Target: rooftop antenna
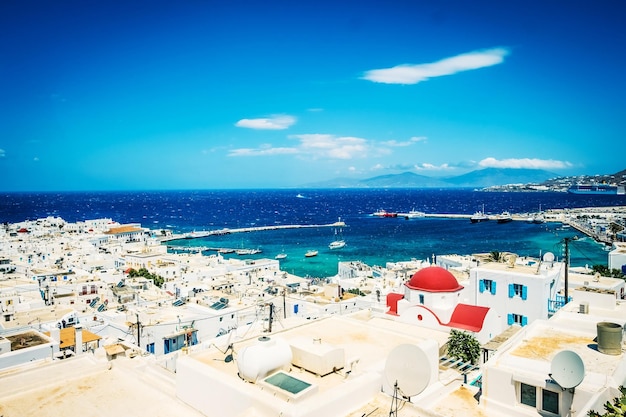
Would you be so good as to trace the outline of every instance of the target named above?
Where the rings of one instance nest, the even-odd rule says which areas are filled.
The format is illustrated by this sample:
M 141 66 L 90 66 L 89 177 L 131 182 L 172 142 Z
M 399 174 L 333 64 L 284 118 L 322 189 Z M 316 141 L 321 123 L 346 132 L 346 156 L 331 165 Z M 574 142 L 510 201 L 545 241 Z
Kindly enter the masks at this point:
M 431 367 L 427 355 L 422 349 L 415 345 L 409 344 L 402 344 L 394 348 L 390 353 L 386 361 L 384 373 L 387 382 L 394 387 L 393 397 L 389 416 L 398 416 L 398 407 L 399 395 L 408 401 L 412 397 L 419 394 L 429 385 L 431 372 Z
M 582 360 L 578 354 L 570 350 L 563 350 L 555 355 L 551 363 L 551 371 L 549 375 L 551 379 L 559 385 L 563 391 L 568 390 L 573 394 L 575 388 L 583 381 L 585 374 L 585 367 Z

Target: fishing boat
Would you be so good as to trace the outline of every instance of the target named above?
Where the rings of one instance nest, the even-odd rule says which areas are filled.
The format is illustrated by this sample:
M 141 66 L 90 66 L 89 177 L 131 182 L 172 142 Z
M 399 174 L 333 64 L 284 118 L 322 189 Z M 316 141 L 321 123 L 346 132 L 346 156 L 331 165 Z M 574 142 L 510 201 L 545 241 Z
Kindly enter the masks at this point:
M 505 211 L 500 214 L 496 216 L 496 219 L 497 223 L 507 223 L 512 221 L 513 220 L 512 215 L 507 211 Z
M 398 213 L 393 212 L 389 212 L 383 209 L 377 211 L 372 214 L 373 216 L 382 217 L 397 217 L 398 215 Z
M 489 220 L 489 217 L 485 214 L 484 210 L 484 206 L 483 204 L 483 209 L 474 213 L 470 218 L 471 223 L 475 223 L 487 221 Z
M 310 258 L 310 257 L 314 257 L 318 255 L 318 251 L 316 250 L 310 250 L 305 253 L 305 257 Z

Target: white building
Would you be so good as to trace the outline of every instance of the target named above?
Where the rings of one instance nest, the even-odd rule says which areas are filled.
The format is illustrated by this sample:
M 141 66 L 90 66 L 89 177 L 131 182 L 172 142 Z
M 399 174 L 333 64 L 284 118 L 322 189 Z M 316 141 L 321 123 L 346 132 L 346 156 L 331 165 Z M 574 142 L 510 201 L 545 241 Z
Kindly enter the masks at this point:
M 552 254 L 546 254 L 544 262 L 532 259 L 517 259 L 512 255 L 507 262 L 484 262 L 470 269 L 470 284 L 472 297 L 470 304 L 489 307 L 495 311 L 500 319 L 502 328 L 514 324 L 525 326 L 538 319 L 546 319 L 563 304 L 563 297 L 558 295 L 562 287 L 562 276 L 564 272 L 564 264 L 553 260 Z
M 622 273 L 626 273 L 626 242 L 619 242 L 615 241 L 611 250 L 608 255 L 608 269 L 616 269 L 622 272 Z
M 388 314 L 396 316 L 400 321 L 418 326 L 445 331 L 452 329 L 464 330 L 472 332 L 479 342 L 483 343 L 498 335 L 506 326 L 502 323 L 495 310 L 489 307 L 462 303 L 462 292 L 464 288 L 450 272 L 438 266 L 430 266 L 417 271 L 413 276 L 404 286 L 404 293 L 388 293 L 387 298 Z
M 560 310 L 549 320 L 537 320 L 522 329 L 499 348 L 484 366 L 482 378 L 482 394 L 479 405 L 490 416 L 529 416 L 533 415 L 552 416 L 586 416 L 589 410 L 604 412 L 603 404 L 621 395 L 618 391 L 618 386 L 626 384 L 626 361 L 624 356 L 623 327 L 626 320 L 626 304 L 617 301 L 612 293 L 604 294 L 579 288 L 573 292 L 573 301 Z M 569 361 L 564 365 L 556 362 L 555 357 L 565 351 L 574 352 L 565 354 L 578 359 Z

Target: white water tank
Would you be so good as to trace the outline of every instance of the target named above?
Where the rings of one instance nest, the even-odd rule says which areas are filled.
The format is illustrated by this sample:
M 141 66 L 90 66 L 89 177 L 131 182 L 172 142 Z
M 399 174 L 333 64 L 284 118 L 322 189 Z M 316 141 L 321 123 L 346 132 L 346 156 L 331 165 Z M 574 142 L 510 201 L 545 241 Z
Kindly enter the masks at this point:
M 237 361 L 239 376 L 243 379 L 253 383 L 279 370 L 289 370 L 292 358 L 292 352 L 288 343 L 281 339 L 262 336 L 257 339 L 257 343 L 253 345 L 245 347 L 238 352 L 237 357 Z

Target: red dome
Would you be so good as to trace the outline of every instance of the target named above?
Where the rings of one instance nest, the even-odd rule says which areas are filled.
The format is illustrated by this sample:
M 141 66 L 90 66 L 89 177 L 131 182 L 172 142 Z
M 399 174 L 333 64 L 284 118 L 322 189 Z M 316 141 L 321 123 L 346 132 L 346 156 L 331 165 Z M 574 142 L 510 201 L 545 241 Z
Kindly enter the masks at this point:
M 431 292 L 455 292 L 464 289 L 450 272 L 443 268 L 435 266 L 431 266 L 422 269 L 416 272 L 411 279 L 406 285 L 409 289 Z

